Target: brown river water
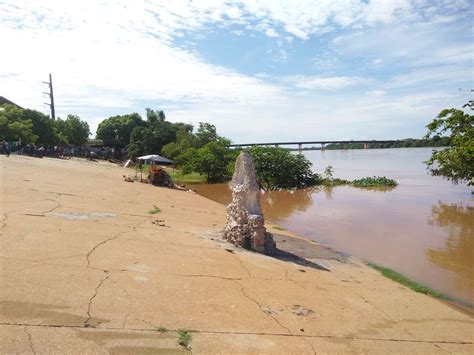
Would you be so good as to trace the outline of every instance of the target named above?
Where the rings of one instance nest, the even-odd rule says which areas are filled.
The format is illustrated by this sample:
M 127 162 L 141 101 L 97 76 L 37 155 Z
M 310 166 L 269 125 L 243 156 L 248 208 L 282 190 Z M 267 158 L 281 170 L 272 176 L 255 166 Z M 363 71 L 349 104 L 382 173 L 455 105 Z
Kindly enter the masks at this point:
M 320 173 L 330 164 L 334 169 L 334 177 L 351 179 L 369 176 L 384 176 L 397 180 L 400 186 L 384 191 L 377 191 L 344 186 L 330 188 L 320 187 L 289 191 L 279 191 L 265 192 L 262 196 L 262 209 L 267 219 L 301 236 L 315 240 L 339 251 L 345 252 L 365 260 L 389 267 L 449 296 L 454 302 L 474 311 L 474 196 L 470 192 L 474 189 L 463 185 L 453 185 L 444 179 L 428 175 L 423 162 L 430 156 L 431 148 L 405 148 L 401 149 L 387 149 L 320 151 L 308 151 L 303 154 L 313 162 L 313 171 Z M 227 184 L 191 185 L 201 195 L 227 205 L 232 198 Z

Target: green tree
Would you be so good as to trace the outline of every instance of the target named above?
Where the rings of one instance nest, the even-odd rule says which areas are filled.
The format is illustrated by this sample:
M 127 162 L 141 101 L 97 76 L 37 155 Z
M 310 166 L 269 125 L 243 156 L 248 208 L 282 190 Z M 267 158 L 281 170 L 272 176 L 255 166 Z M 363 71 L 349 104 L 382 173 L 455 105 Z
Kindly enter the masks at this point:
M 142 120 L 141 116 L 137 113 L 131 113 L 133 114 L 121 115 L 113 116 L 109 118 L 102 121 L 98 126 L 96 137 L 103 140 L 105 145 L 119 145 L 123 146 L 128 145 L 130 141 L 130 137 L 132 132 L 135 127 L 145 126 L 145 122 Z
M 217 133 L 216 128 L 215 126 L 209 123 L 201 122 L 199 122 L 199 126 L 196 133 L 196 138 L 195 142 L 197 148 L 203 147 L 208 143 L 217 141 L 219 137 Z
M 449 133 L 450 142 L 450 146 L 442 150 L 433 151 L 429 160 L 425 162 L 431 174 L 437 176 L 443 176 L 454 183 L 466 182 L 470 185 L 474 185 L 474 116 L 470 115 L 459 109 L 452 108 L 441 111 L 435 120 L 427 125 L 428 132 L 424 138 L 430 138 L 431 136 Z
M 253 159 L 255 164 L 257 180 L 262 187 L 266 189 L 287 188 L 299 188 L 315 184 L 319 178 L 318 175 L 313 173 L 311 169 L 312 163 L 301 154 L 293 154 L 289 151 L 282 148 L 266 147 L 251 147 L 249 151 Z
M 224 138 L 220 138 L 216 141 L 212 141 L 208 143 L 203 147 L 198 149 L 197 153 L 192 161 L 193 167 L 195 171 L 203 175 L 206 175 L 209 182 L 213 182 L 222 181 L 229 177 L 231 173 L 229 170 L 229 163 L 231 162 L 232 158 L 231 152 L 229 148 L 230 141 Z
M 33 124 L 31 120 L 26 118 L 24 114 L 24 110 L 16 107 L 16 106 L 5 104 L 0 109 L 0 139 L 5 139 L 9 141 L 16 141 L 21 140 L 25 142 L 32 143 L 37 142 L 38 136 L 33 133 Z
M 90 132 L 89 126 L 87 122 L 80 120 L 79 116 L 69 114 L 63 124 L 60 125 L 60 129 L 58 133 L 60 137 L 64 137 L 67 143 L 70 144 L 80 146 L 87 142 Z

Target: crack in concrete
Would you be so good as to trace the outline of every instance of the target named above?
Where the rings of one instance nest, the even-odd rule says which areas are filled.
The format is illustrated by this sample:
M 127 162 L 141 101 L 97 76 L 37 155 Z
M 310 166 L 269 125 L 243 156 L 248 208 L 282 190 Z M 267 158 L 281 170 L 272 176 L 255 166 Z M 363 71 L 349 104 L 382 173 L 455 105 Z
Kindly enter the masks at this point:
M 293 335 L 293 334 L 290 329 L 285 326 L 275 317 L 271 314 L 264 311 L 263 306 L 255 299 L 251 297 L 246 293 L 243 285 L 236 281 L 232 281 L 235 283 L 240 286 L 241 291 L 244 296 L 248 299 L 255 303 L 259 308 L 262 313 L 266 316 L 270 318 L 278 324 L 279 326 L 287 331 L 289 335 Z
M 28 340 L 30 347 L 31 350 L 34 355 L 36 354 L 36 352 L 33 344 L 32 337 L 28 330 L 28 326 L 26 324 L 24 327 L 24 331 L 26 334 L 28 338 Z
M 199 330 L 194 328 L 193 332 L 208 334 L 237 335 L 277 336 L 303 338 L 341 339 L 352 340 L 386 341 L 391 342 L 418 343 L 437 344 L 474 345 L 474 341 L 454 341 L 411 339 L 383 338 L 348 336 L 326 335 L 321 334 L 319 335 L 311 335 L 280 333 L 256 332 L 223 331 Z M 0 322 L 0 325 L 5 326 L 19 326 L 51 328 L 85 329 L 89 327 L 78 325 L 44 324 L 14 323 L 4 322 Z M 128 331 L 153 332 L 153 330 L 146 328 L 127 328 Z M 101 327 L 100 330 L 109 330 L 114 331 L 123 330 L 122 328 L 112 327 Z M 152 325 L 151 323 L 144 321 L 143 322 Z
M 10 214 L 14 212 L 15 211 L 12 211 L 8 212 L 4 212 L 3 214 L 3 218 L 1 222 L 0 223 L 2 223 L 2 227 L 1 225 L 0 230 L 2 230 L 7 226 L 8 216 Z
M 245 271 L 247 274 L 249 279 L 252 278 L 251 274 L 247 267 L 246 267 L 242 261 L 238 256 L 237 254 L 232 253 L 232 254 L 238 261 L 241 266 Z
M 30 188 L 26 190 L 32 191 L 55 194 L 61 196 L 67 196 L 78 197 L 85 198 L 89 198 L 91 197 L 82 196 L 68 193 L 64 193 L 53 191 L 47 191 Z
M 94 292 L 90 299 L 89 298 L 87 313 L 88 318 L 85 320 L 84 325 L 85 328 L 90 327 L 96 327 L 89 323 L 90 322 L 92 318 L 91 311 L 93 301 L 97 295 L 100 288 L 106 280 L 110 277 L 110 273 L 107 271 L 105 271 L 106 276 L 102 279 L 94 290 Z
M 86 267 L 90 267 L 90 258 L 92 254 L 96 251 L 96 249 L 110 241 L 117 239 L 121 235 L 130 232 L 130 230 L 126 230 L 128 231 L 122 231 L 118 233 L 114 236 L 102 241 L 94 246 L 86 255 L 87 265 Z

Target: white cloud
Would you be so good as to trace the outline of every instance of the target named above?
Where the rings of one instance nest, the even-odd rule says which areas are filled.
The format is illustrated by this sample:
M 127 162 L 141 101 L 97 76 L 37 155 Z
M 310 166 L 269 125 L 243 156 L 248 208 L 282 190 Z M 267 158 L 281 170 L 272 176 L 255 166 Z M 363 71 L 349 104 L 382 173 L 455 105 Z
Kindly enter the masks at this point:
M 357 77 L 335 76 L 336 77 L 299 76 L 294 76 L 292 77 L 287 77 L 286 80 L 292 83 L 299 88 L 313 90 L 336 90 L 345 88 L 359 84 L 365 81 L 361 78 Z
M 39 1 L 5 0 L 0 3 L 0 37 L 8 55 L 0 55 L 0 94 L 26 107 L 43 109 L 42 82 L 52 71 L 55 87 L 58 115 L 76 113 L 88 120 L 94 130 L 97 123 L 108 116 L 136 111 L 142 113 L 145 107 L 164 108 L 170 120 L 189 122 L 210 121 L 217 125 L 221 133 L 235 140 L 289 138 L 321 139 L 346 137 L 357 138 L 359 122 L 371 122 L 372 133 L 381 132 L 394 116 L 402 127 L 414 121 L 433 117 L 442 106 L 451 102 L 464 104 L 465 97 L 459 93 L 454 97 L 449 96 L 450 89 L 437 88 L 420 96 L 413 86 L 422 83 L 429 85 L 434 80 L 456 86 L 461 76 L 469 78 L 466 65 L 472 58 L 472 46 L 451 42 L 445 38 L 441 47 L 438 36 L 452 21 L 453 14 L 442 14 L 445 4 L 431 10 L 419 1 L 325 1 L 301 0 L 297 2 L 277 0 L 195 1 L 128 1 L 122 0 L 106 3 L 89 0 L 74 2 L 46 0 Z M 308 68 L 290 68 L 296 72 L 313 74 L 287 76 L 280 78 L 274 74 L 244 75 L 236 70 L 210 63 L 196 51 L 176 48 L 175 39 L 191 30 L 196 38 L 216 29 L 251 36 L 257 31 L 270 37 L 277 48 L 272 51 L 283 62 L 289 59 L 290 49 L 296 43 L 335 29 L 344 29 L 343 34 L 333 41 L 334 48 L 308 64 Z M 363 55 L 365 63 L 380 66 L 389 67 L 394 61 L 432 67 L 413 68 L 408 64 L 403 72 L 397 71 L 382 82 L 369 78 L 370 74 L 350 70 L 339 73 L 344 57 L 357 58 Z M 416 22 L 411 24 L 407 19 L 423 17 L 419 12 L 429 13 L 437 23 Z M 368 91 L 368 82 L 378 89 Z M 288 125 L 288 117 L 298 124 Z M 463 3 L 456 10 L 471 5 Z M 383 27 L 387 23 L 398 25 Z

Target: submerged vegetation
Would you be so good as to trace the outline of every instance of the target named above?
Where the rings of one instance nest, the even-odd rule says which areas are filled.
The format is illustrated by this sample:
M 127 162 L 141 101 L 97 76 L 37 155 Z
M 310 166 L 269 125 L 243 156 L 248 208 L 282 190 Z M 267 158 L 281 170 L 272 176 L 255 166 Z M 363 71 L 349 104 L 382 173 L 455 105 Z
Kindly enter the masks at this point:
M 318 185 L 330 187 L 344 185 L 350 185 L 355 187 L 370 188 L 377 188 L 394 187 L 398 185 L 397 181 L 384 177 L 367 177 L 350 181 L 345 179 L 334 178 L 333 175 L 334 170 L 332 166 L 327 166 L 324 171 L 323 175 L 318 181 Z
M 367 265 L 378 271 L 383 275 L 388 278 L 409 288 L 416 292 L 422 293 L 434 297 L 442 299 L 447 299 L 447 296 L 426 286 L 424 286 L 389 268 L 380 266 L 373 263 L 367 263 Z
M 385 177 L 379 177 L 373 176 L 375 177 L 368 177 L 354 180 L 350 183 L 354 186 L 359 187 L 364 187 L 368 188 L 375 187 L 394 187 L 398 185 L 398 184 L 395 180 L 389 179 Z

